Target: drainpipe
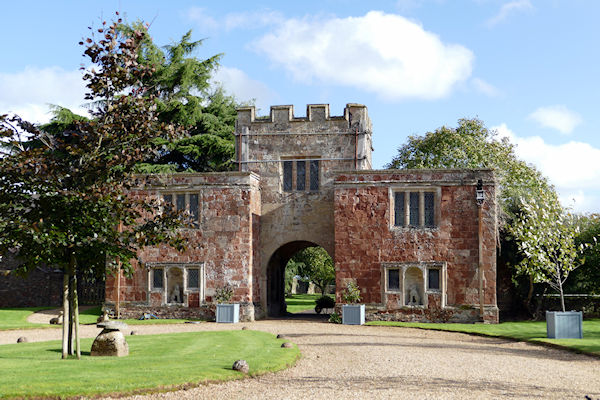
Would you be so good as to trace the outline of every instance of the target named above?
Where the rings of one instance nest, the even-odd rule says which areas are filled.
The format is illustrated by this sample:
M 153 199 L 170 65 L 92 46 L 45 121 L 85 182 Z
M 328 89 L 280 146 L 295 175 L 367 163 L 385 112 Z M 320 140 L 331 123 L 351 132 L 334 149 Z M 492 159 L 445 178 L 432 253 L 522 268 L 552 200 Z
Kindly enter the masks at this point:
M 484 264 L 483 261 L 483 206 L 485 199 L 485 195 L 483 189 L 483 184 L 481 179 L 479 179 L 477 184 L 476 193 L 476 200 L 478 208 L 478 266 L 479 288 L 479 297 L 480 313 L 480 317 L 483 321 L 484 315 L 484 298 L 483 269 Z

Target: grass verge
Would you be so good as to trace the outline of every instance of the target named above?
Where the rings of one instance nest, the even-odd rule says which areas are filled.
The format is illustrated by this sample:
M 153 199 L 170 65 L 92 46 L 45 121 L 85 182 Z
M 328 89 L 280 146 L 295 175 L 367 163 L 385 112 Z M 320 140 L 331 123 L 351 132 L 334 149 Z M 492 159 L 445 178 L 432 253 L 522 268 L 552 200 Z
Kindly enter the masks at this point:
M 250 367 L 250 374 L 254 375 L 281 370 L 295 363 L 300 353 L 296 346 L 290 349 L 281 348 L 282 339 L 276 339 L 274 335 L 258 331 L 241 330 L 237 331 L 220 331 L 131 336 L 127 336 L 130 352 L 128 357 L 90 357 L 88 351 L 83 352 L 81 360 L 73 359 L 61 360 L 61 343 L 57 341 L 8 345 L 0 346 L 0 371 L 3 371 L 0 387 L 0 398 L 23 397 L 54 397 L 89 396 L 111 393 L 129 393 L 141 391 L 160 391 L 201 384 L 206 382 L 239 379 L 245 375 L 231 369 L 233 362 L 238 359 L 245 359 Z M 81 339 L 82 349 L 90 349 L 93 339 Z
M 48 328 L 61 328 L 61 325 L 54 325 L 35 323 L 31 323 L 26 320 L 28 316 L 35 312 L 50 309 L 54 307 L 32 307 L 28 308 L 0 308 L 0 331 L 5 330 L 18 330 Z M 172 324 L 185 323 L 189 319 L 155 319 L 147 320 L 127 319 L 122 321 L 130 325 L 143 325 Z M 101 313 L 101 307 L 97 306 L 80 311 L 80 325 L 93 324 L 97 324 L 97 319 Z
M 600 319 L 583 320 L 583 339 L 550 339 L 546 338 L 546 321 L 530 321 L 508 322 L 497 324 L 465 324 L 443 323 L 412 323 L 389 321 L 372 321 L 367 323 L 367 325 L 374 325 L 395 326 L 467 333 L 495 337 L 499 337 L 542 344 L 548 344 L 563 347 L 573 351 L 593 354 L 600 357 Z
M 286 297 L 285 301 L 287 305 L 287 311 L 291 313 L 297 313 L 308 310 L 314 309 L 316 304 L 316 299 L 320 298 L 322 294 L 294 294 L 290 297 Z
M 33 313 L 38 311 L 50 309 L 53 307 L 30 307 L 26 308 L 0 308 L 0 330 L 25 329 L 51 327 L 49 325 L 43 324 L 36 324 L 27 322 L 27 317 Z

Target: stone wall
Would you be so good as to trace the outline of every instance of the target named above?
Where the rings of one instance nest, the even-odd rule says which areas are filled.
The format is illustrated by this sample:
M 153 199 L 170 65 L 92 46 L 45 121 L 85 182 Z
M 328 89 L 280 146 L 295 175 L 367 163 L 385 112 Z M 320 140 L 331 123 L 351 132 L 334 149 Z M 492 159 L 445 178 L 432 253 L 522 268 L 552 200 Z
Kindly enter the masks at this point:
M 260 175 L 261 199 L 259 254 L 261 265 L 260 275 L 255 278 L 263 307 L 267 307 L 267 300 L 272 295 L 278 296 L 274 301 L 283 302 L 283 278 L 269 274 L 281 275 L 289 252 L 283 257 L 276 257 L 281 264 L 269 267 L 269 263 L 273 264 L 274 254 L 285 245 L 296 242 L 295 251 L 310 245 L 322 246 L 334 257 L 333 183 L 336 170 L 359 169 L 371 169 L 371 123 L 365 106 L 357 104 L 347 104 L 342 116 L 330 116 L 328 104 L 307 105 L 306 117 L 296 117 L 292 106 L 272 106 L 268 117 L 256 117 L 254 107 L 239 108 L 236 126 L 236 157 L 240 171 L 253 171 Z M 309 160 L 319 161 L 319 188 L 312 191 L 309 186 Z M 285 190 L 283 185 L 283 164 L 285 160 L 293 162 L 292 190 Z M 298 189 L 297 162 L 303 163 L 306 167 L 305 187 Z
M 20 264 L 15 254 L 11 252 L 9 252 L 1 257 L 0 266 L 0 307 L 31 307 L 54 306 L 59 307 L 62 303 L 62 272 L 43 266 L 34 269 L 25 277 L 18 275 L 16 270 Z
M 254 319 L 256 292 L 253 287 L 256 266 L 254 259 L 257 244 L 254 240 L 260 213 L 258 202 L 259 179 L 255 174 L 248 172 L 224 173 L 160 175 L 149 177 L 145 188 L 134 193 L 139 196 L 159 197 L 165 194 L 199 194 L 199 219 L 198 227 L 182 229 L 181 233 L 187 240 L 187 249 L 183 253 L 165 245 L 147 248 L 139 254 L 144 266 L 136 265 L 134 276 L 120 278 L 120 309 L 123 316 L 139 317 L 144 311 L 174 317 L 182 315 L 204 319 L 213 315 L 216 289 L 229 284 L 234 288 L 233 302 L 241 303 L 241 314 L 244 319 L 250 320 Z M 175 268 L 184 268 L 198 266 L 203 273 L 200 289 L 183 294 L 183 304 L 169 304 L 168 293 L 164 290 L 152 290 L 149 270 L 154 267 Z M 117 297 L 117 279 L 112 276 L 106 279 L 106 303 L 113 308 Z
M 386 171 L 361 171 L 340 173 L 335 182 L 335 232 L 337 301 L 341 301 L 340 293 L 349 281 L 355 280 L 358 284 L 370 319 L 429 320 L 475 320 L 479 318 L 479 263 L 478 208 L 475 198 L 477 180 L 482 179 L 486 200 L 483 206 L 482 259 L 484 294 L 484 319 L 493 322 L 499 320 L 496 303 L 496 205 L 494 176 L 490 170 L 390 170 Z M 385 284 L 385 267 L 414 265 L 436 265 L 445 271 L 441 284 L 445 290 L 423 293 L 425 305 L 411 306 L 397 296 L 406 296 L 406 291 L 399 293 L 387 290 Z M 436 227 L 400 228 L 393 226 L 393 192 L 412 189 L 436 192 Z

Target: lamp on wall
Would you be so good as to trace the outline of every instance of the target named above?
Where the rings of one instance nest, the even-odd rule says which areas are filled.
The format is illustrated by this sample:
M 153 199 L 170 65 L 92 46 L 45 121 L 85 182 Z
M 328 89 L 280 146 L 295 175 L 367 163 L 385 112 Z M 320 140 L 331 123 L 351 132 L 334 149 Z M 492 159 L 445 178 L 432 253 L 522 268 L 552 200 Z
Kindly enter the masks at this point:
M 476 192 L 476 201 L 479 206 L 480 206 L 484 203 L 485 199 L 485 196 L 483 188 L 483 183 L 481 179 L 479 179 L 477 183 Z

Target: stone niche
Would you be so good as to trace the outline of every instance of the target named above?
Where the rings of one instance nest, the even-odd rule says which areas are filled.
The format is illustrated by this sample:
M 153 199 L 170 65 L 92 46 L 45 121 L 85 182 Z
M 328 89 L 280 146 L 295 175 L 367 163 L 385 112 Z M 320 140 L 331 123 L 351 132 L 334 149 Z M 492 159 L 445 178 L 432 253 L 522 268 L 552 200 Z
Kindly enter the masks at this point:
M 410 267 L 405 270 L 404 282 L 405 294 L 405 305 L 412 306 L 423 305 L 424 294 L 423 290 L 424 288 L 423 273 L 421 269 L 417 267 Z
M 172 304 L 184 304 L 183 295 L 184 282 L 183 277 L 183 270 L 178 267 L 172 267 L 167 270 L 167 303 Z

